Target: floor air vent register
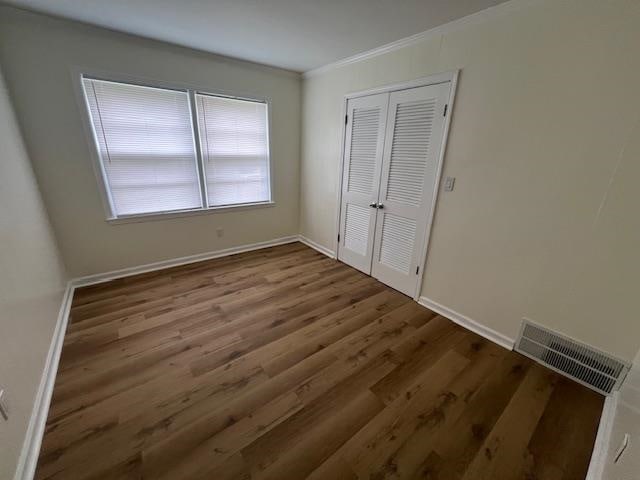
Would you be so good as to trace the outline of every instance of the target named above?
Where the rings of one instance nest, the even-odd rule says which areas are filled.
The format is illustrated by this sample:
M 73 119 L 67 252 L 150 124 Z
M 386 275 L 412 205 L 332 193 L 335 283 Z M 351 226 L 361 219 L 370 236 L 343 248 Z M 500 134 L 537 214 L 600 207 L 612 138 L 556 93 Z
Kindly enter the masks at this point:
M 618 389 L 625 377 L 629 368 L 628 364 L 618 359 L 579 342 L 553 332 L 533 323 L 525 318 L 516 344 L 515 350 L 605 395 L 609 394 Z

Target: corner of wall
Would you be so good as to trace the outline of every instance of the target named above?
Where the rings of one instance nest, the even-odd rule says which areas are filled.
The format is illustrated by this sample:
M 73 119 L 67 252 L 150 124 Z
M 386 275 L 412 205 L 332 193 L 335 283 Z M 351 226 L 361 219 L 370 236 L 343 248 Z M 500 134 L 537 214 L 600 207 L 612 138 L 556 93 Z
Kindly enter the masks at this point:
M 303 170 L 304 140 L 304 135 L 303 135 L 305 123 L 304 114 L 304 97 L 305 79 L 302 73 L 300 74 L 299 81 L 299 119 L 298 152 L 298 173 L 297 177 L 298 191 L 298 200 L 297 204 L 298 208 L 297 229 L 297 234 L 299 235 L 303 234 L 302 230 L 303 200 L 303 190 L 302 186 Z
M 0 279 L 0 309 L 3 313 L 3 333 L 0 337 L 0 382 L 5 390 L 11 409 L 9 419 L 0 428 L 0 478 L 31 478 L 21 476 L 25 447 L 31 443 L 33 427 L 41 402 L 44 379 L 47 375 L 52 350 L 60 328 L 60 304 L 67 281 L 66 272 L 35 177 L 31 163 L 14 112 L 12 102 L 0 70 L 0 142 L 3 156 L 0 165 L 0 225 L 3 247 L 0 252 L 0 263 L 4 266 Z

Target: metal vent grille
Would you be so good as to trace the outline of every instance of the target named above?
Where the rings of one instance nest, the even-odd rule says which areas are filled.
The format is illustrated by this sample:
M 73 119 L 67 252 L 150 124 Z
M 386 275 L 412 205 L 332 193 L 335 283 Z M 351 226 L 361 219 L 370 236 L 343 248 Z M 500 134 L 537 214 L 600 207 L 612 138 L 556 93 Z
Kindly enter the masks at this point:
M 629 365 L 615 358 L 569 338 L 543 328 L 524 318 L 522 329 L 515 348 L 519 352 L 603 394 L 608 394 L 619 388 L 620 384 L 624 379 L 629 368 Z

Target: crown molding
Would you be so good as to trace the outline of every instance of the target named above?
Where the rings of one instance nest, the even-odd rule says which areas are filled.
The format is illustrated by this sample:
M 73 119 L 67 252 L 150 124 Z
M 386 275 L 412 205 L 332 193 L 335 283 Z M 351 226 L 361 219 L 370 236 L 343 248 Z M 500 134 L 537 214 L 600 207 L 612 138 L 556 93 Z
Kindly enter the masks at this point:
M 430 38 L 452 32 L 468 26 L 482 23 L 489 20 L 512 12 L 517 11 L 539 2 L 541 0 L 509 0 L 505 2 L 427 30 L 381 46 L 325 65 L 317 68 L 306 71 L 301 75 L 306 79 L 331 71 L 338 68 L 382 55 L 422 42 Z

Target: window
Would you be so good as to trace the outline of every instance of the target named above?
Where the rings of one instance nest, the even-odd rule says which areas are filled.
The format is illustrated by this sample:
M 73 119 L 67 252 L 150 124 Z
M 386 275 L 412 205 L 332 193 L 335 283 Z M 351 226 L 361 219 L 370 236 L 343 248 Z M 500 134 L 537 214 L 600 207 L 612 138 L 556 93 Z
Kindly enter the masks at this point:
M 266 104 L 225 98 L 202 94 L 196 95 L 201 148 L 205 169 L 208 205 L 213 206 L 240 204 L 269 200 L 269 157 L 267 137 L 267 117 Z
M 177 90 L 129 84 L 83 77 L 82 81 L 112 218 L 171 212 L 195 211 L 232 206 L 271 202 L 267 103 L 224 97 L 187 90 Z

